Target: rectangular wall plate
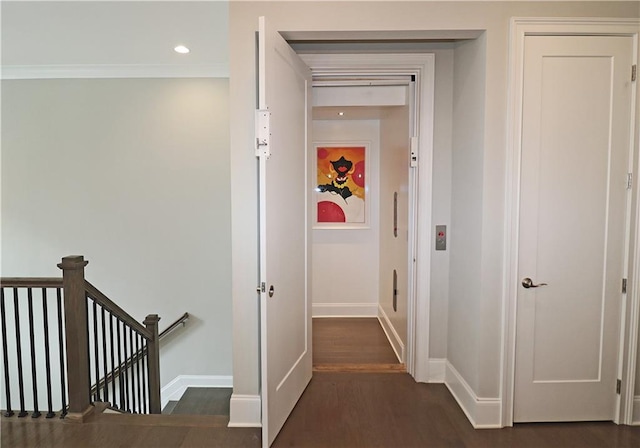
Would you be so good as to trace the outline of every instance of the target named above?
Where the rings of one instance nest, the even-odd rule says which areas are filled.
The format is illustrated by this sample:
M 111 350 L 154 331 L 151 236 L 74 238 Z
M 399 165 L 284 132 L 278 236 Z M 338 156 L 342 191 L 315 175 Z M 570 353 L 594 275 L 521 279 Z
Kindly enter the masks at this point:
M 442 251 L 446 250 L 446 240 L 447 238 L 446 225 L 436 225 L 435 240 L 435 250 Z

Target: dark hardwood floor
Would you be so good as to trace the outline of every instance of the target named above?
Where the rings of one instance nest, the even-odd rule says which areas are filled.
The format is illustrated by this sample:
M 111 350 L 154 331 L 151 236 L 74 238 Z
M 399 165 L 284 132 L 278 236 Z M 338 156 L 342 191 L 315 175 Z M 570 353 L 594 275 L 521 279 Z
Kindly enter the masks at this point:
M 404 365 L 400 364 L 377 318 L 313 318 L 313 361 L 314 371 L 352 372 L 404 372 Z
M 313 318 L 313 365 L 347 363 L 359 364 L 368 363 L 398 363 L 398 360 L 377 318 Z
M 181 398 L 175 405 L 170 413 L 174 415 L 180 414 L 185 415 L 206 415 L 229 416 L 229 405 L 232 392 L 232 388 L 213 388 L 189 387 L 185 392 Z
M 581 448 L 640 447 L 640 427 L 616 426 L 612 423 L 575 423 L 521 424 L 512 428 L 474 430 L 444 384 L 418 384 L 407 374 L 390 375 L 382 373 L 316 373 L 273 445 L 277 448 L 288 447 L 452 447 L 485 447 L 489 448 L 514 447 L 548 448 L 571 447 Z
M 274 443 L 272 447 L 329 448 L 387 447 L 391 448 L 436 447 L 495 448 L 607 448 L 640 447 L 640 427 L 618 426 L 612 423 L 557 423 L 521 424 L 511 428 L 475 431 L 444 384 L 418 384 L 407 374 L 338 372 L 317 371 Z M 70 423 L 59 419 L 1 418 L 1 447 L 30 448 L 34 447 L 69 448 L 155 447 L 161 448 L 232 447 L 261 447 L 260 428 L 228 428 L 228 390 L 190 388 L 185 394 L 177 415 L 136 416 L 111 414 L 96 414 L 85 424 Z M 390 360 L 388 341 L 375 320 L 366 319 L 362 322 L 330 322 L 335 319 L 314 319 L 314 363 L 317 367 L 348 364 L 376 366 Z M 197 411 L 219 415 L 187 415 Z M 382 357 L 370 346 L 379 344 Z M 348 337 L 339 338 L 341 325 Z

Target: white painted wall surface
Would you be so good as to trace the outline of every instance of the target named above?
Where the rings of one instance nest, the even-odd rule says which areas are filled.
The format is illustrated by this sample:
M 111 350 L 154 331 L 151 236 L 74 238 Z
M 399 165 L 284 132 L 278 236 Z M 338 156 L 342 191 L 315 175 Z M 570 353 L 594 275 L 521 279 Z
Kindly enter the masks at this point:
M 390 337 L 395 343 L 395 334 L 399 340 L 397 344 L 402 347 L 406 347 L 407 343 L 408 257 L 408 229 L 409 151 L 409 106 L 389 108 L 388 113 L 380 121 L 381 148 L 380 153 L 380 257 L 379 282 L 380 288 L 379 303 L 383 313 L 392 328 Z M 393 308 L 393 270 L 397 272 L 397 309 Z M 397 227 L 398 235 L 394 237 L 394 192 L 398 192 L 397 203 Z M 403 351 L 396 347 L 399 357 L 403 357 Z
M 500 349 L 496 343 L 481 348 L 479 338 L 481 331 L 480 315 L 482 307 L 481 294 L 481 232 L 483 193 L 483 173 L 481 169 L 483 162 L 484 118 L 485 37 L 459 44 L 454 51 L 453 109 L 452 204 L 451 227 L 449 231 L 450 265 L 448 325 L 448 360 L 473 389 L 477 390 L 479 378 L 477 355 L 482 351 L 487 352 Z
M 447 225 L 448 231 L 451 226 L 452 154 L 452 141 L 454 58 L 453 44 L 432 44 L 433 48 L 429 49 L 435 54 L 435 91 L 434 122 L 432 202 L 433 225 Z M 430 328 L 430 339 L 429 356 L 433 359 L 441 359 L 447 357 L 447 334 L 449 291 L 449 266 L 451 250 L 449 244 L 446 251 L 436 251 L 433 244 L 431 253 Z
M 287 3 L 258 1 L 254 2 L 230 2 L 230 64 L 231 116 L 232 172 L 238 175 L 232 176 L 234 341 L 234 386 L 245 393 L 258 394 L 257 306 L 255 292 L 257 262 L 256 205 L 256 183 L 255 174 L 255 160 L 252 154 L 253 124 L 251 119 L 255 105 L 255 48 L 254 37 L 258 16 L 266 15 L 272 27 L 284 31 L 357 31 L 486 30 L 483 81 L 466 80 L 471 83 L 482 82 L 483 120 L 479 130 L 455 128 L 453 132 L 467 132 L 481 136 L 481 141 L 468 141 L 475 146 L 469 149 L 459 138 L 456 148 L 472 152 L 470 160 L 460 155 L 458 160 L 471 175 L 477 192 L 473 198 L 481 200 L 478 204 L 460 194 L 453 197 L 457 211 L 452 211 L 451 254 L 451 281 L 465 284 L 449 294 L 458 296 L 458 302 L 449 309 L 448 328 L 447 354 L 478 397 L 500 397 L 501 309 L 502 304 L 505 173 L 509 19 L 515 17 L 637 17 L 640 13 L 635 2 L 373 2 L 293 2 Z M 459 231 L 470 229 L 478 241 L 470 241 L 466 259 L 459 257 L 454 270 L 453 247 L 457 244 L 461 254 L 466 248 L 461 241 L 454 242 Z M 462 171 L 454 168 L 459 193 L 471 188 L 462 177 Z M 474 220 L 465 226 L 459 221 L 464 215 Z M 464 85 L 461 79 L 454 91 Z M 474 211 L 463 211 L 468 204 Z M 457 212 L 458 224 L 452 222 Z M 432 320 L 444 317 L 433 315 Z
M 365 162 L 368 166 L 368 189 L 366 198 L 369 209 L 369 229 L 313 229 L 312 234 L 312 299 L 314 316 L 356 316 L 361 315 L 376 316 L 378 300 L 378 263 L 380 250 L 379 237 L 379 194 L 380 190 L 379 173 L 380 120 L 313 120 L 312 140 L 317 143 L 332 143 L 369 142 L 368 154 Z M 315 165 L 310 166 L 311 179 L 316 179 Z M 309 159 L 315 164 L 315 155 Z
M 186 311 L 192 315 L 185 328 L 177 331 L 161 344 L 161 382 L 163 386 L 179 375 L 231 375 L 230 202 L 228 79 L 96 79 L 92 80 L 50 80 L 2 81 L 2 230 L 2 276 L 60 276 L 57 264 L 62 256 L 82 253 L 89 261 L 85 275 L 95 285 L 138 320 L 153 312 L 161 315 L 161 331 Z

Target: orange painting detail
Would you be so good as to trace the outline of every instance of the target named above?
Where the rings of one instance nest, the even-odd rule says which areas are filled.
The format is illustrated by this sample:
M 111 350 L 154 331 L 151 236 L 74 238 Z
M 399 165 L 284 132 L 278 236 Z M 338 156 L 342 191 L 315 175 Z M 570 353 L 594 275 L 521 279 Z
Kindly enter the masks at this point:
M 345 222 L 364 223 L 365 181 L 365 164 L 366 148 L 362 146 L 347 146 L 343 147 L 317 147 L 317 184 L 318 222 Z

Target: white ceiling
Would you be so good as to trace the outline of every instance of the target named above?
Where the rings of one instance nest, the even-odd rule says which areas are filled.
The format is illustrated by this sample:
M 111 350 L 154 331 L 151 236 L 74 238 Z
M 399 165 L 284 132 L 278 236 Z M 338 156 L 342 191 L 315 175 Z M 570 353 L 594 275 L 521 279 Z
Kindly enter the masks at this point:
M 167 67 L 206 66 L 210 69 L 228 71 L 228 1 L 222 1 L 46 1 L 42 2 L 26 1 L 4 1 L 0 2 L 1 26 L 1 56 L 3 71 L 8 68 L 41 66 L 45 67 L 64 66 L 162 66 Z M 179 43 L 191 48 L 189 55 L 180 55 L 172 50 Z

